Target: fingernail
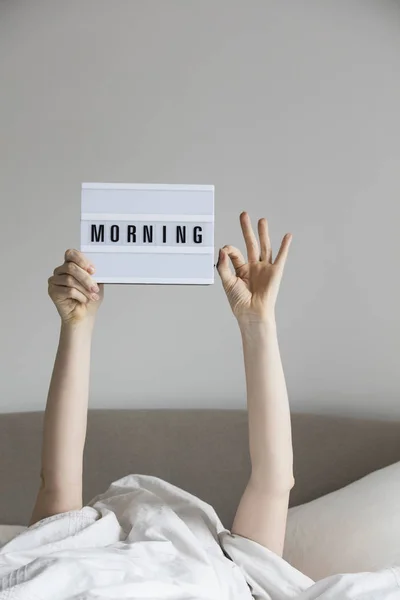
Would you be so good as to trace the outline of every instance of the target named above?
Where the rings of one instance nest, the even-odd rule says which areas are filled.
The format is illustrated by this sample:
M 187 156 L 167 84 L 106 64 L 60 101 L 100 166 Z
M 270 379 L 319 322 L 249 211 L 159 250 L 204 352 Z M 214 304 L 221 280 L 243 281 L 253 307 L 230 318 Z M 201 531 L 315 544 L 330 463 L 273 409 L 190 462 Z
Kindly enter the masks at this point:
M 99 298 L 100 297 L 96 294 L 92 294 L 91 297 L 93 300 L 97 301 Z
M 90 265 L 87 270 L 88 270 L 89 273 L 94 273 L 95 270 L 93 266 Z
M 89 289 L 93 292 L 99 292 L 99 287 L 96 285 L 94 285 Z

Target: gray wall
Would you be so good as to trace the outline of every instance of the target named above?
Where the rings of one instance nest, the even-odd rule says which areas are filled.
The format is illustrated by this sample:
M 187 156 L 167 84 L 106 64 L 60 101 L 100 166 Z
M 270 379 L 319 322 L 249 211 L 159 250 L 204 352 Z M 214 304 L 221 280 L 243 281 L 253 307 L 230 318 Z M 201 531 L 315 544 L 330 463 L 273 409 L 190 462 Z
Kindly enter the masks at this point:
M 268 216 L 275 249 L 287 230 L 295 235 L 278 305 L 280 343 L 293 410 L 400 417 L 399 343 L 400 91 L 400 3 L 391 0 L 321 1 L 93 0 L 3 0 L 0 5 L 1 159 L 0 197 L 1 201 L 0 410 L 4 412 L 43 408 L 58 336 L 58 317 L 47 296 L 47 279 L 67 248 L 79 246 L 80 181 L 211 183 L 216 186 L 216 246 L 241 243 L 238 214 L 246 208 L 254 219 Z M 218 280 L 212 288 L 108 286 L 94 338 L 91 405 L 95 407 L 245 407 L 245 390 L 239 334 Z

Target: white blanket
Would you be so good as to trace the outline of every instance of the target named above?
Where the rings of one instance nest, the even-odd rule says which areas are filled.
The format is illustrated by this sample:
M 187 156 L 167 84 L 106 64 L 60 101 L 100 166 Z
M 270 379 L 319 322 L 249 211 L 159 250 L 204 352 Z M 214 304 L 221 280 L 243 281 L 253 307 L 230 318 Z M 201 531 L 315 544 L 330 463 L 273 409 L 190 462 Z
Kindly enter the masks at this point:
M 0 600 L 124 599 L 145 600 L 285 600 L 293 598 L 300 600 L 400 600 L 400 569 L 396 567 L 379 572 L 333 576 L 315 583 L 272 552 L 251 540 L 230 533 L 222 524 L 211 506 L 192 495 L 156 477 L 140 475 L 130 475 L 112 484 L 107 492 L 95 498 L 82 510 L 63 513 L 43 520 L 30 527 L 0 549 Z

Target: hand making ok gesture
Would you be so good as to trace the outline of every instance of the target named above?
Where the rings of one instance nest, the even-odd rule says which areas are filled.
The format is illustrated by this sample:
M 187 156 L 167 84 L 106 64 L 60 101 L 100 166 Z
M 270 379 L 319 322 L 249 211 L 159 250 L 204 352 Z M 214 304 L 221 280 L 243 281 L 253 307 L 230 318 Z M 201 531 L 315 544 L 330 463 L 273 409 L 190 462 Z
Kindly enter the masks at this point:
M 229 245 L 222 248 L 219 253 L 217 268 L 225 291 L 234 314 L 238 320 L 256 320 L 262 321 L 274 317 L 275 305 L 292 237 L 289 233 L 284 236 L 278 254 L 273 262 L 272 257 L 272 251 L 268 231 L 268 224 L 265 218 L 259 220 L 258 225 L 259 244 L 254 233 L 249 216 L 245 211 L 239 216 L 247 251 L 248 262 L 246 262 L 241 252 L 235 247 Z M 236 272 L 231 272 L 229 257 Z

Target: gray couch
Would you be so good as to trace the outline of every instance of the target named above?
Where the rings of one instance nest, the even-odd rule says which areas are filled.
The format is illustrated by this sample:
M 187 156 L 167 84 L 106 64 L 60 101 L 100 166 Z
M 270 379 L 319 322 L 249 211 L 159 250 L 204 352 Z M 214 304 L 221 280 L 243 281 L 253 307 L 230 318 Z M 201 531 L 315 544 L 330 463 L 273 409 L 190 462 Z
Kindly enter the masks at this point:
M 225 526 L 230 528 L 236 507 L 249 476 L 249 462 L 247 436 L 247 412 L 238 410 L 90 410 L 88 420 L 88 432 L 85 453 L 84 496 L 85 502 L 106 489 L 111 482 L 130 473 L 141 473 L 157 476 L 187 490 L 213 505 Z M 400 460 L 400 422 L 395 422 L 302 414 L 292 414 L 292 420 L 296 484 L 291 495 L 291 506 L 306 502 L 339 488 L 377 469 Z M 27 524 L 39 484 L 41 435 L 43 412 L 0 415 L 0 524 Z

